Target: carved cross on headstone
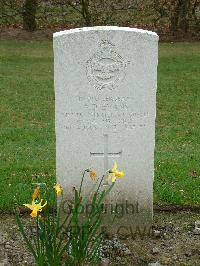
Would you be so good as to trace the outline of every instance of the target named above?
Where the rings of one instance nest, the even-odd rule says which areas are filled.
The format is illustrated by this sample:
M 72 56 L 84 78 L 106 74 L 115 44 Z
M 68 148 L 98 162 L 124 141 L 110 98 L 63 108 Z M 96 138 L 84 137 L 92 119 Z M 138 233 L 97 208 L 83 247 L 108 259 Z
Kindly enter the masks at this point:
M 121 157 L 122 153 L 122 151 L 116 152 L 118 153 L 109 152 L 108 143 L 108 134 L 104 134 L 104 150 L 103 152 L 99 152 L 93 153 L 95 152 L 90 152 L 90 155 L 96 157 L 100 157 L 104 158 L 104 173 L 109 169 L 108 162 L 108 158 L 116 158 Z

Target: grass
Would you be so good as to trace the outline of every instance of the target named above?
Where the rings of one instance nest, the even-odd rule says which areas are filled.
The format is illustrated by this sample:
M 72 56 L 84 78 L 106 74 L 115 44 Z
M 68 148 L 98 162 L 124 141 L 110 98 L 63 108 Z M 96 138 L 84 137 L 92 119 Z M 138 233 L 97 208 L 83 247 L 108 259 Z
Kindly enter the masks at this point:
M 55 175 L 55 147 L 54 124 L 54 103 L 52 51 L 50 43 L 28 42 L 1 42 L 0 49 L 1 58 L 0 62 L 1 66 L 0 83 L 0 120 L 1 124 L 0 155 L 1 164 L 0 177 L 1 182 L 0 191 L 0 199 L 1 197 L 0 209 L 4 209 L 11 208 L 13 195 L 17 192 L 21 202 L 27 201 L 27 197 L 29 193 L 28 185 L 35 176 L 52 182 Z
M 17 195 L 20 202 L 27 202 L 30 196 L 30 183 L 37 179 L 53 183 L 55 179 L 55 144 L 54 119 L 53 63 L 52 46 L 51 42 L 37 42 L 1 41 L 0 46 L 0 159 L 0 200 L 0 210 L 11 210 L 13 205 L 13 195 Z M 160 204 L 200 205 L 200 132 L 199 128 L 200 118 L 200 95 L 199 84 L 200 80 L 199 71 L 199 43 L 160 43 L 159 56 L 158 79 L 157 108 L 156 147 L 154 201 Z
M 200 81 L 199 70 L 200 59 L 199 54 L 200 50 L 199 43 L 172 43 L 170 44 L 161 44 L 159 54 L 158 82 L 157 105 L 156 149 L 156 166 L 155 193 L 155 202 L 179 204 L 200 204 L 200 198 L 200 132 L 199 128 L 200 116 L 199 107 L 200 109 L 200 94 L 199 85 Z

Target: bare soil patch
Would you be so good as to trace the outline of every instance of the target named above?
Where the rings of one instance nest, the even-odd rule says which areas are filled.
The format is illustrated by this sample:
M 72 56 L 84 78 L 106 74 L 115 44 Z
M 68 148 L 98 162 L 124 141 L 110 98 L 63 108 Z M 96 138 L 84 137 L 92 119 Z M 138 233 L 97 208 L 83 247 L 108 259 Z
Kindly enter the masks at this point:
M 51 27 L 53 28 L 40 29 L 33 32 L 31 32 L 24 30 L 20 28 L 4 27 L 0 27 L 0 40 L 28 40 L 26 41 L 35 40 L 51 40 L 53 36 L 53 33 L 58 31 L 65 30 L 77 27 L 82 27 L 79 25 L 68 25 L 64 27 L 66 28 L 59 28 Z M 200 39 L 200 34 L 195 32 L 189 32 L 186 34 L 182 32 L 177 32 L 175 36 L 167 30 L 151 29 L 144 27 L 138 27 L 145 29 L 154 31 L 158 33 L 161 42 L 162 41 L 166 42 L 175 41 L 188 41 L 186 42 L 195 41 L 199 41 Z M 131 27 L 137 27 L 134 25 L 128 25 Z
M 200 265 L 200 235 L 195 233 L 194 230 L 195 221 L 200 220 L 200 213 L 194 212 L 183 211 L 175 213 L 167 212 L 158 212 L 154 214 L 153 236 L 138 237 L 134 238 L 130 236 L 126 238 L 122 236 L 116 240 L 116 237 L 109 239 L 109 244 L 106 251 L 104 251 L 105 256 L 100 265 L 152 265 L 157 262 L 161 265 Z M 27 249 L 16 225 L 14 216 L 3 214 L 0 219 L 0 265 L 34 265 L 34 261 L 31 255 Z M 25 215 L 22 219 L 27 226 L 32 222 L 29 216 Z M 126 247 L 124 253 L 122 250 L 123 245 Z

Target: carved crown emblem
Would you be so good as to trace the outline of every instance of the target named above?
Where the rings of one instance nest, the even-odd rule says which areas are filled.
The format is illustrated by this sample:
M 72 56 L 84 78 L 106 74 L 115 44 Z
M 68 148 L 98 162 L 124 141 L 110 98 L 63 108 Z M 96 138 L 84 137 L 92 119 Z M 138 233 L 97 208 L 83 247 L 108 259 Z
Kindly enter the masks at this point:
M 112 90 L 124 77 L 125 75 L 125 69 L 127 65 L 128 61 L 125 61 L 115 50 L 115 46 L 111 43 L 107 41 L 102 41 L 100 45 L 100 49 L 88 60 L 86 66 L 87 72 L 87 76 L 89 80 L 92 85 L 99 89 L 108 88 Z

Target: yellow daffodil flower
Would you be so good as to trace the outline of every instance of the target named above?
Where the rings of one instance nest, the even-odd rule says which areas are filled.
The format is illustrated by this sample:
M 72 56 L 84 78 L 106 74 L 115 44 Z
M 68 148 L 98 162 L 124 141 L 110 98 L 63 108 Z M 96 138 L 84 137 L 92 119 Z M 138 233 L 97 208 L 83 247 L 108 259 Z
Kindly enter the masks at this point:
M 39 198 L 40 196 L 40 187 L 38 186 L 34 191 L 32 195 L 32 199 L 34 202 L 34 200 Z
M 113 182 L 115 182 L 117 178 L 121 178 L 124 177 L 124 172 L 120 171 L 117 170 L 117 164 L 115 161 L 113 168 L 109 171 L 108 180 L 112 179 L 110 180 Z
M 25 206 L 31 210 L 32 210 L 31 215 L 30 213 L 31 217 L 35 218 L 36 217 L 37 217 L 39 211 L 40 213 L 45 206 L 46 206 L 47 202 L 47 201 L 42 205 L 43 198 L 42 200 L 41 198 L 41 201 L 37 204 L 36 204 L 34 199 L 32 202 L 32 204 L 22 204 Z
M 62 188 L 60 184 L 58 182 L 54 187 L 55 190 L 57 194 L 57 196 L 61 196 L 62 194 Z
M 95 171 L 94 170 L 90 170 L 89 174 L 91 179 L 94 181 L 96 180 L 97 175 Z

